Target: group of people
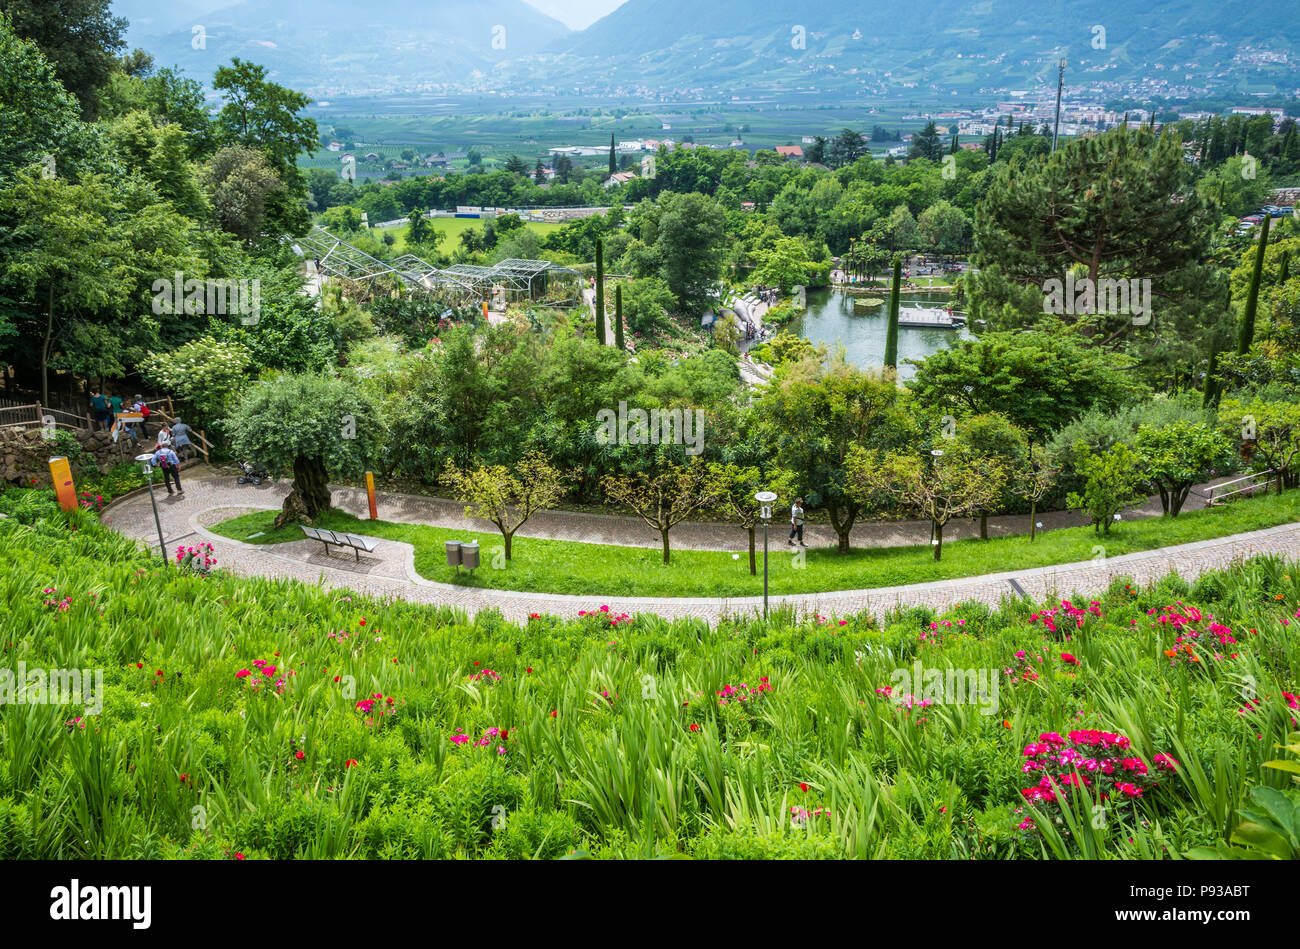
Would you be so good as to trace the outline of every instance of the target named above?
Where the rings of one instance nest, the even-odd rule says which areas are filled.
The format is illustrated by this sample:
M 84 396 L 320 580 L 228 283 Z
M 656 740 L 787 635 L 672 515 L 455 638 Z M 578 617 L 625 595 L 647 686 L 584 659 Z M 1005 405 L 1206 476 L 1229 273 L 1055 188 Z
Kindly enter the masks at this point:
M 178 472 L 181 462 L 193 456 L 194 446 L 188 434 L 193 430 L 177 415 L 170 423 L 163 421 L 154 439 L 151 464 L 162 471 L 167 494 L 184 495 Z M 119 417 L 123 412 L 123 400 L 117 395 L 108 395 L 97 391 L 92 393 L 90 403 L 95 422 L 110 430 L 119 423 Z M 151 409 L 141 394 L 136 394 L 126 411 L 141 418 L 121 422 L 120 431 L 129 435 L 134 443 L 151 439 L 148 427 Z
M 778 301 L 778 290 L 774 288 L 769 288 L 759 284 L 754 290 L 760 302 L 764 303 L 770 306 L 775 306 Z

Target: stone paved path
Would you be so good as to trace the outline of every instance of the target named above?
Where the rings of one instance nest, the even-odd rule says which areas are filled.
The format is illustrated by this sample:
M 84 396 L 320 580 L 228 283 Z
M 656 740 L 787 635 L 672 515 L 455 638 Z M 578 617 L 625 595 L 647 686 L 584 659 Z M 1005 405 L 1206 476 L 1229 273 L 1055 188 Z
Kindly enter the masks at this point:
M 202 539 L 214 544 L 219 565 L 237 574 L 282 577 L 375 595 L 456 607 L 471 615 L 481 610 L 498 609 L 510 621 L 524 621 L 531 612 L 569 617 L 607 604 L 614 612 L 653 613 L 669 618 L 698 618 L 714 624 L 723 617 L 761 613 L 762 598 L 672 598 L 578 596 L 475 589 L 424 580 L 414 570 L 414 547 L 405 543 L 377 539 L 377 551 L 356 561 L 351 552 L 326 554 L 318 542 L 304 540 L 273 546 L 248 545 L 213 534 L 206 528 L 243 512 L 279 507 L 288 485 L 236 486 L 233 477 L 195 478 L 191 472 L 184 497 L 160 496 L 159 511 L 168 548 Z M 1222 538 L 1094 561 L 898 587 L 772 597 L 771 606 L 789 605 L 801 614 L 846 615 L 867 611 L 879 614 L 895 606 L 925 605 L 940 609 L 973 599 L 997 606 L 1004 597 L 1015 596 L 1010 581 L 1014 579 L 1029 597 L 1039 601 L 1099 592 L 1117 577 L 1128 577 L 1144 585 L 1175 571 L 1187 579 L 1256 554 L 1272 553 L 1295 557 L 1300 553 L 1300 523 Z M 156 534 L 147 493 L 116 502 L 104 513 L 104 523 L 127 535 L 156 545 Z M 396 497 L 381 501 L 380 518 L 407 521 L 408 505 L 430 499 Z M 365 494 L 354 489 L 336 489 L 335 502 L 357 514 L 364 510 Z M 598 519 L 600 515 L 572 515 Z
M 659 535 L 636 517 L 565 511 L 543 511 L 534 515 L 517 536 L 586 542 L 657 549 L 661 543 Z M 250 505 L 255 508 L 279 507 L 288 492 L 288 481 L 256 487 L 235 485 L 235 472 L 199 466 L 185 473 L 185 485 L 190 490 L 191 504 L 218 505 Z M 464 503 L 418 495 L 385 493 L 378 495 L 379 519 L 490 533 L 496 530 L 489 522 L 464 517 Z M 674 527 L 671 536 L 673 549 L 748 551 L 747 533 L 731 524 L 688 520 Z M 851 534 L 853 546 L 865 547 L 924 545 L 930 543 L 929 521 L 864 522 L 856 525 Z M 358 488 L 334 487 L 334 504 L 356 516 L 367 517 L 368 507 L 364 492 Z M 1028 515 L 990 517 L 988 534 L 992 537 L 1028 533 Z M 1083 518 L 1076 512 L 1048 512 L 1037 515 L 1045 530 L 1083 525 Z M 828 525 L 806 524 L 804 541 L 811 547 L 836 545 L 836 535 Z M 945 541 L 978 537 L 978 522 L 970 518 L 946 524 Z M 788 511 L 777 511 L 770 529 L 773 545 L 784 546 L 789 532 Z M 1158 496 L 1123 515 L 1127 519 L 1161 515 Z M 1205 506 L 1205 497 L 1196 490 L 1190 495 L 1183 509 L 1194 510 Z

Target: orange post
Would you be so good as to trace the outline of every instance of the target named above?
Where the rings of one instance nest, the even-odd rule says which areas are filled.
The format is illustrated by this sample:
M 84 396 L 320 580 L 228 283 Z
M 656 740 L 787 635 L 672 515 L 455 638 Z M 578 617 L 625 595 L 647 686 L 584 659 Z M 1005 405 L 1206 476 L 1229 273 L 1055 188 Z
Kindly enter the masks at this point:
M 488 301 L 481 301 L 482 314 L 484 321 L 488 320 L 489 314 L 489 305 Z
M 369 504 L 370 520 L 377 520 L 377 506 L 374 485 L 374 477 L 372 472 L 366 472 L 365 478 Z
M 49 466 L 56 493 L 62 510 L 69 511 L 79 508 L 74 482 L 67 457 L 61 456 L 49 458 Z

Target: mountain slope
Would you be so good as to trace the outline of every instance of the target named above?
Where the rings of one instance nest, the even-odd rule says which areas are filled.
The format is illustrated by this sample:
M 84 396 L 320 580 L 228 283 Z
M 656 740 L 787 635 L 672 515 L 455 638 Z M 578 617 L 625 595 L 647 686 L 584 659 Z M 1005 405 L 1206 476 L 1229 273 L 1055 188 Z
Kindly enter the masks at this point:
M 176 14 L 152 18 L 162 28 L 156 34 L 131 37 L 153 54 L 160 65 L 180 65 L 192 76 L 205 78 L 236 55 L 266 65 L 276 81 L 314 93 L 404 86 L 408 88 L 459 81 L 537 52 L 547 44 L 570 35 L 567 27 L 521 0 L 494 0 L 490 5 L 470 0 L 390 0 L 372 6 L 352 0 L 249 0 L 219 9 L 221 0 L 207 0 L 208 13 L 192 14 L 193 0 L 186 0 L 188 6 L 178 25 Z M 203 27 L 201 37 L 194 33 L 195 26 Z

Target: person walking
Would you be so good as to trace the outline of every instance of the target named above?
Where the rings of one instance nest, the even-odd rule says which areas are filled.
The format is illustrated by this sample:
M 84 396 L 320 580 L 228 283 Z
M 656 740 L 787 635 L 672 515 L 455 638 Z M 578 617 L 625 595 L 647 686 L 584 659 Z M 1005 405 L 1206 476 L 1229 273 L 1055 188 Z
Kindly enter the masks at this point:
M 90 403 L 91 411 L 97 425 L 101 425 L 109 427 L 106 421 L 108 410 L 108 401 L 101 392 L 96 391 L 91 394 Z
M 171 444 L 183 460 L 188 460 L 192 453 L 192 443 L 189 437 L 190 428 L 179 416 L 174 419 L 171 429 Z
M 141 394 L 136 394 L 135 399 L 132 405 L 132 411 L 140 413 L 143 417 L 138 424 L 138 434 L 147 439 L 149 435 L 148 428 L 148 420 L 151 413 L 149 407 Z
M 117 421 L 117 415 L 121 413 L 122 409 L 122 399 L 116 395 L 111 395 L 106 398 L 109 423 L 110 427 Z
M 173 447 L 172 433 L 166 423 L 163 423 L 159 430 L 156 441 L 156 448 L 169 448 Z
M 184 496 L 179 476 L 179 460 L 174 450 L 169 446 L 159 448 L 153 455 L 152 464 L 161 469 L 168 495 L 173 495 L 172 483 L 175 483 L 175 493 L 179 496 Z
M 798 538 L 798 546 L 807 546 L 803 539 L 804 523 L 804 511 L 803 507 L 804 499 L 800 497 L 795 500 L 791 510 L 791 530 L 788 544 L 794 547 L 796 534 Z

